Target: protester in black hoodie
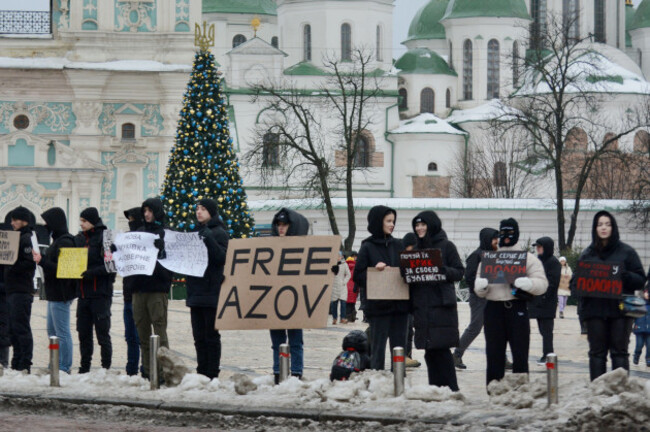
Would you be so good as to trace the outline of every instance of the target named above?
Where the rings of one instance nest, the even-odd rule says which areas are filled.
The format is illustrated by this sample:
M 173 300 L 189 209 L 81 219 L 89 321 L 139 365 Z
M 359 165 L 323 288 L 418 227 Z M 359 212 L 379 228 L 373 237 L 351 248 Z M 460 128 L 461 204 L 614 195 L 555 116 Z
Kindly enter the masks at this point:
M 304 360 L 303 337 L 303 329 L 292 329 L 286 330 L 280 329 L 270 330 L 270 336 L 272 341 L 273 359 L 273 368 L 275 383 L 279 383 L 279 346 L 288 340 L 290 348 L 291 370 L 291 375 L 302 379 Z M 283 207 L 279 212 L 275 214 L 272 223 L 272 236 L 277 236 L 281 237 L 290 236 L 306 236 L 309 232 L 309 222 L 304 216 L 292 210 Z
M 140 341 L 133 316 L 133 310 L 132 297 L 135 281 L 134 276 L 123 277 L 123 297 L 124 301 L 123 314 L 123 318 L 125 330 L 125 338 L 127 345 L 127 356 L 126 373 L 130 376 L 137 375 L 140 363 Z M 135 207 L 123 212 L 128 221 L 129 231 L 136 231 L 141 228 L 144 222 L 140 207 Z M 147 359 L 142 360 L 147 362 Z
M 35 220 L 33 213 L 21 205 L 11 212 L 11 225 L 14 231 L 20 232 L 20 240 L 17 260 L 12 266 L 5 266 L 4 274 L 7 297 L 7 303 L 9 310 L 9 328 L 13 353 L 10 367 L 15 370 L 30 372 L 33 349 L 33 339 L 30 322 L 33 299 L 34 285 L 33 280 L 37 263 L 35 259 L 41 256 L 35 254 L 32 248 L 32 236 L 33 228 L 29 221 Z
M 4 273 L 6 266 L 0 266 L 0 365 L 7 369 L 9 365 L 9 349 L 11 345 L 11 342 L 9 326 L 9 313 L 6 296 L 6 290 L 4 278 Z M 0 224 L 0 230 L 5 231 L 12 231 L 13 229 L 11 225 L 11 213 L 9 212 L 5 218 L 5 222 Z
M 418 214 L 412 221 L 412 227 L 418 238 L 415 250 L 432 249 L 440 249 L 442 258 L 442 265 L 439 269 L 441 281 L 410 283 L 410 301 L 414 319 L 416 348 L 425 350 L 425 357 L 430 385 L 449 387 L 453 391 L 459 391 L 453 357 L 450 348 L 458 346 L 459 338 L 457 304 L 454 282 L 458 282 L 463 278 L 464 268 L 455 246 L 448 238 L 435 211 L 425 211 Z
M 150 339 L 153 325 L 153 334 L 160 336 L 160 345 L 169 348 L 167 333 L 167 322 L 168 294 L 170 290 L 172 281 L 172 273 L 157 261 L 152 276 L 142 275 L 133 276 L 133 313 L 138 335 L 140 339 L 141 352 L 143 357 L 143 377 L 149 379 Z M 144 224 L 138 231 L 155 234 L 160 237 L 154 241 L 154 245 L 159 249 L 159 258 L 164 257 L 165 218 L 162 201 L 158 198 L 149 198 L 143 202 L 141 208 Z M 159 366 L 159 378 L 162 370 Z
M 462 362 L 462 357 L 465 351 L 480 333 L 483 327 L 485 304 L 486 306 L 487 300 L 476 295 L 474 291 L 474 283 L 481 258 L 482 251 L 493 251 L 497 250 L 498 244 L 498 230 L 490 228 L 483 228 L 480 232 L 479 237 L 480 243 L 478 248 L 467 257 L 464 278 L 469 290 L 470 322 L 460 338 L 459 344 L 454 353 L 454 363 L 457 369 L 467 369 L 466 365 Z
M 368 214 L 368 231 L 372 234 L 362 242 L 353 278 L 355 283 L 362 289 L 362 298 L 366 298 L 365 291 L 372 288 L 367 287 L 367 269 L 373 267 L 382 272 L 387 267 L 399 267 L 399 255 L 403 248 L 401 240 L 392 237 L 396 219 L 396 211 L 388 207 L 379 205 L 371 208 Z M 404 347 L 407 341 L 407 333 L 409 302 L 405 300 L 366 300 L 364 313 L 368 318 L 370 325 L 371 353 L 371 369 L 384 370 L 386 343 L 390 339 L 390 350 L 397 346 Z
M 40 264 L 43 269 L 45 290 L 48 303 L 47 312 L 47 326 L 48 336 L 57 336 L 59 340 L 59 369 L 67 373 L 71 372 L 73 357 L 73 345 L 70 327 L 70 308 L 73 301 L 76 297 L 76 281 L 72 279 L 57 279 L 58 262 L 61 248 L 70 248 L 75 247 L 75 239 L 69 232 L 65 212 L 60 207 L 54 207 L 40 214 L 53 241 L 43 256 Z
M 537 319 L 538 327 L 543 339 L 543 354 L 538 363 L 540 365 L 546 365 L 546 355 L 554 352 L 553 343 L 553 336 L 554 322 L 557 306 L 557 293 L 561 276 L 561 265 L 558 259 L 553 255 L 554 251 L 554 241 L 549 237 L 541 237 L 533 244 L 536 248 L 538 256 L 543 265 L 548 283 L 547 291 L 542 295 L 534 297 L 532 301 L 528 302 L 529 317 Z
M 620 307 L 621 301 L 617 299 L 590 297 L 579 297 L 580 318 L 586 321 L 588 339 L 589 343 L 589 357 L 590 377 L 592 381 L 607 372 L 607 354 L 610 353 L 613 370 L 621 367 L 629 371 L 629 360 L 628 351 L 629 339 L 634 319 L 625 316 Z M 645 273 L 638 255 L 632 247 L 621 241 L 616 221 L 613 215 L 606 211 L 599 211 L 594 217 L 592 225 L 592 244 L 580 254 L 579 261 L 586 261 L 608 263 L 623 263 L 622 275 L 623 289 L 623 295 L 633 295 L 636 290 L 642 290 L 645 282 Z M 575 273 L 571 282 L 571 291 L 575 296 L 577 279 Z
M 107 272 L 104 261 L 103 235 L 106 228 L 102 221 L 96 208 L 90 207 L 83 210 L 80 215 L 80 225 L 82 232 L 74 238 L 77 246 L 88 248 L 88 265 L 78 286 L 77 317 L 77 326 L 81 359 L 79 373 L 86 373 L 90 371 L 94 348 L 93 335 L 93 326 L 100 346 L 101 366 L 106 369 L 110 368 L 112 360 L 112 344 L 110 335 L 111 319 L 111 309 L 113 289 L 114 275 Z
M 217 203 L 211 199 L 201 199 L 196 206 L 196 217 L 199 225 L 198 232 L 205 244 L 208 252 L 208 265 L 202 277 L 187 276 L 187 296 L 186 305 L 190 308 L 192 329 L 197 357 L 197 372 L 212 379 L 218 377 L 220 369 L 221 345 L 220 333 L 215 328 L 215 322 L 218 300 L 222 283 L 224 279 L 224 267 L 229 236 L 226 231 L 226 227 L 219 216 Z

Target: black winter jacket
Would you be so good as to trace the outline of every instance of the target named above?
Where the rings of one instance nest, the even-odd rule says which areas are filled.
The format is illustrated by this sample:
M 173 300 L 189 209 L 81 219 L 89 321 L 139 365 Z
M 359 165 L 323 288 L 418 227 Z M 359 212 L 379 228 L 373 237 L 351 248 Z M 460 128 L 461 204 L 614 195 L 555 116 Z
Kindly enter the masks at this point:
M 224 224 L 218 215 L 215 215 L 203 226 L 198 230 L 199 234 L 204 240 L 208 253 L 208 266 L 203 277 L 199 277 L 187 276 L 187 294 L 186 305 L 189 307 L 206 307 L 215 308 L 217 307 L 221 286 L 224 279 L 224 268 L 229 237 Z
M 158 292 L 169 293 L 172 282 L 172 272 L 168 270 L 157 261 L 152 276 L 142 275 L 137 275 L 133 276 L 133 292 Z M 141 212 L 144 220 L 144 210 L 146 206 L 151 209 L 154 215 L 154 222 L 150 223 L 144 222 L 144 224 L 138 231 L 156 234 L 164 241 L 165 218 L 162 201 L 158 198 L 149 198 L 142 203 Z M 164 251 L 164 245 L 161 251 Z
M 135 219 L 132 222 L 130 219 L 128 223 L 130 232 L 137 231 L 144 224 L 142 215 L 140 207 L 135 207 L 128 210 L 124 211 L 124 216 L 128 219 L 131 217 Z M 132 302 L 132 295 L 135 281 L 133 276 L 123 277 L 123 297 L 125 302 L 130 303 Z
M 375 267 L 377 263 L 382 262 L 391 267 L 399 267 L 400 262 L 399 255 L 403 250 L 402 241 L 383 233 L 383 218 L 390 213 L 396 214 L 395 210 L 382 205 L 371 208 L 368 214 L 368 230 L 372 235 L 363 241 L 360 248 L 353 277 L 354 282 L 360 287 L 362 299 L 366 298 L 367 284 L 367 269 Z M 366 300 L 364 314 L 368 317 L 408 313 L 410 303 L 406 300 Z
M 645 273 L 638 255 L 632 247 L 621 241 L 616 221 L 610 213 L 605 211 L 600 211 L 594 217 L 592 228 L 592 244 L 583 251 L 579 258 L 580 261 L 620 262 L 624 263 L 623 278 L 623 294 L 633 295 L 634 291 L 643 289 L 646 280 Z M 579 297 L 579 312 L 581 320 L 587 320 L 591 318 L 610 318 L 625 317 L 620 308 L 620 300 L 614 299 L 587 297 Z M 606 247 L 602 249 L 598 247 L 598 238 L 596 230 L 598 218 L 604 215 L 608 216 L 612 223 L 612 233 Z M 576 272 L 570 283 L 572 295 L 576 295 Z
M 8 266 L 0 265 L 0 301 L 4 301 L 4 297 L 6 294 L 5 282 L 4 278 L 5 268 Z M 5 231 L 12 231 L 13 229 L 10 224 L 11 220 L 10 213 L 8 213 L 5 218 L 5 222 L 0 224 L 0 230 Z
M 75 242 L 74 238 L 68 231 L 66 217 L 64 211 L 60 208 L 56 207 L 48 210 L 41 215 L 52 235 L 53 241 L 42 257 L 39 265 L 43 268 L 45 291 L 47 300 L 58 302 L 70 301 L 76 297 L 76 291 L 77 281 L 72 279 L 57 279 L 57 273 L 58 261 L 61 248 L 70 248 L 75 247 Z
M 553 254 L 554 250 L 554 241 L 549 237 L 541 237 L 535 243 L 543 247 L 543 254 L 538 256 L 543 265 L 548 283 L 548 288 L 544 294 L 534 297 L 528 304 L 529 318 L 551 319 L 555 318 L 558 300 L 557 295 L 559 285 L 561 277 L 561 265 L 558 260 Z
M 107 228 L 100 219 L 96 225 L 91 229 L 80 233 L 75 237 L 75 245 L 78 247 L 86 247 L 88 250 L 88 262 L 87 269 L 83 278 L 79 281 L 77 295 L 80 298 L 89 298 L 112 297 L 115 275 L 107 272 L 104 262 L 103 233 Z
M 481 260 L 481 253 L 484 251 L 493 251 L 492 242 L 493 239 L 498 237 L 498 231 L 491 228 L 483 228 L 480 232 L 479 236 L 480 242 L 479 248 L 478 248 L 469 255 L 466 260 L 466 264 L 464 276 L 465 280 L 471 295 L 475 296 L 474 289 L 474 285 L 477 275 L 478 268 Z
M 20 240 L 17 260 L 12 266 L 5 266 L 4 275 L 6 294 L 18 293 L 24 293 L 33 294 L 34 290 L 34 277 L 36 266 L 32 253 L 32 227 L 29 225 L 20 229 Z
M 459 337 L 457 303 L 454 283 L 463 279 L 464 267 L 454 244 L 448 240 L 445 232 L 441 227 L 441 221 L 433 211 L 423 211 L 413 219 L 413 227 L 416 219 L 422 219 L 427 225 L 427 233 L 425 237 L 418 240 L 414 249 L 440 249 L 442 254 L 443 270 L 447 280 L 443 282 L 410 283 L 410 297 L 411 309 L 413 314 L 415 331 L 414 340 L 417 349 L 439 349 L 459 346 Z

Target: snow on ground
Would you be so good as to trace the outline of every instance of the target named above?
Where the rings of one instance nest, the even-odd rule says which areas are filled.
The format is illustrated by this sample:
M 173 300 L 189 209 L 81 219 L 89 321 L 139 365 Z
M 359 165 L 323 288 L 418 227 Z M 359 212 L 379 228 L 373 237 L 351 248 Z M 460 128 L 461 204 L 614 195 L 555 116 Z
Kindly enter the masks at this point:
M 56 70 L 69 69 L 99 70 L 110 71 L 137 71 L 160 72 L 189 72 L 192 70 L 191 65 L 179 64 L 167 64 L 155 61 L 139 60 L 127 60 L 103 62 L 74 62 L 62 57 L 44 57 L 24 58 L 0 57 L 0 68 L 19 69 L 52 69 Z

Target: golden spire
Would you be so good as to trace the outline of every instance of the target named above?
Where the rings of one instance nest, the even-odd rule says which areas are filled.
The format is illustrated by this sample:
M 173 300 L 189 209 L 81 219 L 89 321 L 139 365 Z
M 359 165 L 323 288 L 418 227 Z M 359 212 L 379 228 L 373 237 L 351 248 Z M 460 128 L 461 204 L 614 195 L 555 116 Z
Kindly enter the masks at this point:
M 257 16 L 253 18 L 251 22 L 251 27 L 253 28 L 254 32 L 254 37 L 257 37 L 257 31 L 261 25 L 261 21 Z
M 633 6 L 633 4 L 632 0 L 626 0 L 626 6 Z
M 203 51 L 208 51 L 211 46 L 214 46 L 215 40 L 215 28 L 214 24 L 208 25 L 205 20 L 201 29 L 200 23 L 195 23 L 195 40 L 194 44 L 198 47 Z

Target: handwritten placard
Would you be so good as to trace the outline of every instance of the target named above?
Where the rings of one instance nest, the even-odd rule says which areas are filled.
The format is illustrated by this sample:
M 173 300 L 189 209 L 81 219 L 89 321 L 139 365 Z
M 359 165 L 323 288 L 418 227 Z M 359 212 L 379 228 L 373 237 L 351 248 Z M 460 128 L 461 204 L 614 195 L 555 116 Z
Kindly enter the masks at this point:
M 88 258 L 88 249 L 84 248 L 61 248 L 59 253 L 56 278 L 61 279 L 80 279 L 82 278 L 81 274 L 87 270 Z
M 159 250 L 154 245 L 154 240 L 158 238 L 158 235 L 142 232 L 129 232 L 127 233 L 118 233 L 115 238 L 116 251 L 112 256 L 116 266 L 118 274 L 123 277 L 137 275 L 152 275 L 155 267 Z
M 400 257 L 400 266 L 403 270 L 406 283 L 437 282 L 446 281 L 446 276 L 440 273 L 440 269 L 443 265 L 441 251 L 440 249 L 426 249 L 422 250 L 401 252 Z
M 20 232 L 16 231 L 0 231 L 0 265 L 12 265 L 16 262 L 18 254 L 18 250 L 20 241 Z
M 513 284 L 515 279 L 522 277 L 526 277 L 526 273 L 527 251 L 483 251 L 481 257 L 481 277 L 487 279 L 490 284 Z
M 623 290 L 622 273 L 622 264 L 617 262 L 611 263 L 584 261 L 578 261 L 575 273 L 576 281 L 576 295 L 584 297 L 590 297 L 611 298 L 618 299 L 622 297 Z
M 192 276 L 203 277 L 208 265 L 208 251 L 203 241 L 196 232 L 192 233 L 178 232 L 169 230 L 165 230 L 165 244 L 166 258 L 159 260 L 160 264 L 169 270 L 176 273 Z

